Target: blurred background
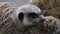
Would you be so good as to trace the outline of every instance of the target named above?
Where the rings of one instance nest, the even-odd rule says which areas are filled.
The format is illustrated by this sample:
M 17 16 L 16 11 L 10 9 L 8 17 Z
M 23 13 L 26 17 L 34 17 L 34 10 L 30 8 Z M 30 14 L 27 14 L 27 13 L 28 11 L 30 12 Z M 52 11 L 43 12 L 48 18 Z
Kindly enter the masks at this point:
M 23 5 L 29 2 L 29 0 L 0 0 L 0 2 L 14 2 L 18 5 L 16 6 L 19 6 Z

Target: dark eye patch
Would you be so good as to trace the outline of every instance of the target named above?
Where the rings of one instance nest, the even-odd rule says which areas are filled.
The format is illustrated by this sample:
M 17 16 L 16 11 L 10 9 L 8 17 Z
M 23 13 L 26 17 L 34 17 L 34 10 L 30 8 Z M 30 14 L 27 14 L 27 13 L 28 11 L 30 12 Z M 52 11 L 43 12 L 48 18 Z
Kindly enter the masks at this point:
M 23 21 L 24 15 L 22 12 L 20 13 L 19 13 L 18 17 L 20 21 Z
M 38 14 L 34 13 L 30 13 L 27 15 L 31 18 L 35 18 L 38 17 Z

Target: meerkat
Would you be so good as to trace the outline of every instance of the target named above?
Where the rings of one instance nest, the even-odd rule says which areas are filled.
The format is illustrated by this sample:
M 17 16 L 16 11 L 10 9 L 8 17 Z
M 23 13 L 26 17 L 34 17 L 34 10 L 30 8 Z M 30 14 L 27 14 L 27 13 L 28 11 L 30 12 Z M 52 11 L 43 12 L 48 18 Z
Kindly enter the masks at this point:
M 53 34 L 59 32 L 59 19 L 52 17 L 52 16 L 47 16 L 47 17 L 44 17 L 41 11 L 41 9 L 34 5 L 31 4 L 27 4 L 20 7 L 15 10 L 14 10 L 14 13 L 11 13 L 10 15 L 8 13 L 10 13 L 10 11 L 12 7 L 10 9 L 9 8 L 7 8 L 4 11 L 6 11 L 8 9 L 10 10 L 8 12 L 6 12 L 6 14 L 4 14 L 5 17 L 7 17 L 7 16 L 5 16 L 6 15 L 8 14 L 9 15 L 8 17 L 10 18 L 4 21 L 3 20 L 1 21 L 2 24 L 1 23 L 0 32 L 1 34 Z M 12 12 L 12 11 L 11 11 Z
M 49 34 L 60 34 L 60 19 L 56 18 L 52 16 L 47 16 L 45 17 L 46 19 L 44 23 L 44 27 L 48 29 L 47 30 L 51 33 Z
M 15 30 L 18 29 L 20 30 L 23 29 L 24 26 L 25 28 L 30 26 L 35 25 L 39 23 L 43 23 L 45 19 L 45 18 L 42 13 L 40 9 L 41 8 L 39 8 L 36 6 L 31 4 L 27 4 L 25 5 L 24 5 L 18 8 L 18 6 L 16 10 L 16 11 L 11 8 L 13 7 L 10 7 L 6 8 L 2 11 L 5 12 L 5 13 L 6 14 L 2 13 L 3 15 L 0 17 L 4 19 L 1 19 L 1 27 L 0 31 L 2 32 L 6 32 L 2 34 L 13 34 L 15 32 L 13 30 L 15 29 Z M 17 31 L 16 33 L 18 34 Z M 7 3 L 6 2 L 6 4 L 7 4 Z M 6 10 L 7 10 L 7 11 L 6 12 Z M 12 10 L 13 10 L 13 11 L 12 12 Z M 2 28 L 2 26 L 3 26 L 3 27 Z M 20 33 L 21 33 L 21 32 L 20 31 Z M 15 28 L 16 27 L 16 29 Z
M 13 24 L 13 20 L 10 18 L 13 13 L 15 12 L 16 8 L 16 7 L 15 3 L 11 2 L 0 2 L 0 33 L 3 34 L 3 30 L 4 32 L 5 30 L 8 26 L 9 24 L 9 26 Z M 6 23 L 6 21 L 7 21 L 7 22 Z
M 15 12 L 16 16 L 15 18 L 15 15 L 11 17 L 16 21 L 14 22 L 16 22 L 20 20 L 20 22 L 24 23 L 22 24 L 29 26 L 27 25 L 31 25 L 38 23 L 39 21 L 40 23 L 42 19 L 42 23 L 45 19 L 41 11 L 37 6 L 31 4 L 27 4 L 25 5 L 24 5 L 17 9 L 16 14 Z M 24 18 L 24 16 L 25 16 L 25 17 Z M 18 19 L 15 19 L 16 18 Z M 35 20 L 35 18 L 36 18 L 36 19 Z M 27 19 L 28 19 L 28 20 L 27 21 Z M 35 23 L 35 22 L 36 22 L 37 23 Z

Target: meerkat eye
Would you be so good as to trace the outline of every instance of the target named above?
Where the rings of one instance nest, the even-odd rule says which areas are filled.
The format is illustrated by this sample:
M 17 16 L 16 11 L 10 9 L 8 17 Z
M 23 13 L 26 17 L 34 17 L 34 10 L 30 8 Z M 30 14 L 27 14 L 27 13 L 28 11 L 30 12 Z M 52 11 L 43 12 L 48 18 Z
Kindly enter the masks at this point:
M 21 20 L 22 21 L 24 17 L 24 15 L 21 11 L 21 14 L 20 12 L 18 16 L 19 20 Z
M 27 15 L 31 18 L 37 18 L 38 16 L 38 14 L 34 13 L 30 13 Z

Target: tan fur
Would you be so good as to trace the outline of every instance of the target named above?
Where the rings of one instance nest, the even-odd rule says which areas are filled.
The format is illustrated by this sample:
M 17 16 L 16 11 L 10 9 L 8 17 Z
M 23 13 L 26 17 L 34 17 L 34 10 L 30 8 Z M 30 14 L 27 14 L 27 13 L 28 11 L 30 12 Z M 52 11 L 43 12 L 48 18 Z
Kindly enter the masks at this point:
M 13 3 L 5 2 L 0 2 L 0 24 L 5 21 L 11 16 L 14 11 L 15 13 L 16 7 L 17 6 Z
M 60 20 L 56 18 L 51 16 L 46 16 L 48 17 L 44 17 L 47 19 L 43 22 L 45 23 L 39 23 L 38 25 L 28 26 L 30 27 L 25 27 L 20 29 L 19 27 L 20 25 L 15 24 L 13 20 L 11 19 L 13 18 L 10 18 L 1 24 L 0 29 L 0 33 L 3 34 L 54 34 L 52 33 L 58 30 L 56 30 L 60 25 Z M 21 28 L 23 25 L 22 23 Z M 6 8 L 5 7 L 5 9 L 6 9 Z M 3 13 L 2 12 L 2 14 L 3 14 Z
M 3 32 L 4 31 L 9 27 L 13 25 L 13 23 L 11 22 L 13 22 L 10 17 L 11 17 L 11 16 L 16 10 L 16 5 L 14 3 L 10 2 L 0 2 L 0 33 L 2 34 Z
M 4 2 L 0 2 L 0 16 L 1 18 L 2 14 L 6 12 L 7 11 L 9 11 L 10 8 L 9 8 L 10 6 L 12 10 L 13 7 L 17 7 L 16 6 L 14 3 Z M 7 7 L 8 9 L 6 9 Z M 4 12 L 4 11 L 5 11 L 5 12 Z
M 60 24 L 60 19 L 50 16 L 46 16 L 45 19 L 46 17 L 45 23 L 46 21 L 46 25 L 47 23 L 49 27 L 51 24 L 51 26 L 56 25 L 56 26 Z
M 44 23 L 44 27 L 48 27 L 47 28 L 54 31 L 53 34 L 58 34 L 59 33 L 60 34 L 60 19 L 50 16 L 46 16 L 45 19 L 46 17 L 46 21 Z
M 38 34 L 39 33 L 39 34 L 53 34 L 54 32 L 57 31 L 57 28 L 59 28 L 59 26 L 58 26 L 60 23 L 59 22 L 60 22 L 60 20 L 51 16 L 44 17 L 47 19 L 44 21 L 43 25 L 41 22 L 40 24 L 37 25 L 33 25 L 34 26 L 24 27 L 25 28 L 19 29 L 18 26 L 20 26 L 20 25 L 18 25 L 16 26 L 16 24 L 15 25 L 12 19 L 10 20 L 10 19 L 5 22 L 5 25 L 3 25 L 2 29 L 1 29 L 3 32 L 5 32 L 4 34 L 9 33 L 9 32 L 11 32 L 11 34 L 25 34 L 26 33 L 26 34 Z M 10 31 L 11 29 L 12 31 Z M 7 31 L 9 31 L 8 33 Z M 8 21 L 10 21 L 8 22 Z M 59 24 L 58 23 L 59 23 Z M 14 25 L 13 24 L 14 24 Z M 22 26 L 21 27 L 22 27 Z M 9 30 L 8 30 L 9 29 Z M 6 30 L 7 30 L 7 31 Z M 30 33 L 29 33 L 30 32 Z

